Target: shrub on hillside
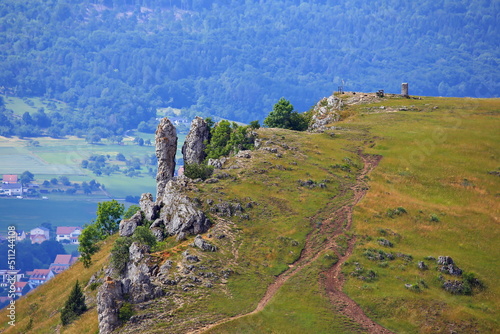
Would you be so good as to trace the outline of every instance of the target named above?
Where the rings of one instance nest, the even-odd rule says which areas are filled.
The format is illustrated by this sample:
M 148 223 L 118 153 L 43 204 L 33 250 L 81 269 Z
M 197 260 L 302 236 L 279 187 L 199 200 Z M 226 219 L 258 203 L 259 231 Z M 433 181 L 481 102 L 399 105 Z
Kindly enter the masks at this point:
M 138 226 L 131 237 L 121 237 L 116 240 L 111 251 L 111 263 L 113 267 L 118 273 L 122 273 L 125 269 L 130 256 L 129 249 L 133 242 L 137 242 L 141 244 L 146 245 L 152 248 L 156 245 L 156 239 L 148 227 L 144 226 Z
M 202 164 L 198 164 L 194 163 L 195 164 L 186 164 L 184 167 L 184 175 L 192 179 L 196 179 L 201 178 L 199 179 L 205 180 L 208 178 L 210 178 L 213 173 L 215 167 Z

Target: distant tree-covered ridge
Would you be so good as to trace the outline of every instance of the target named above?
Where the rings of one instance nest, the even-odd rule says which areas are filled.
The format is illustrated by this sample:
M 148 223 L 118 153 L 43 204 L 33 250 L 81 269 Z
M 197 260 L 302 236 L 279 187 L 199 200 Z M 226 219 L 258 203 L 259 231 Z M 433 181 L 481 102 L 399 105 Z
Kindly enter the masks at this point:
M 189 118 L 197 114 L 212 115 L 243 122 L 264 118 L 271 105 L 282 96 L 288 96 L 299 111 L 305 111 L 321 97 L 330 95 L 344 79 L 348 90 L 398 92 L 401 82 L 410 82 L 410 94 L 453 96 L 497 96 L 500 88 L 497 12 L 500 5 L 497 1 L 436 0 L 426 1 L 379 0 L 367 2 L 341 0 L 305 1 L 291 0 L 264 1 L 208 0 L 104 0 L 35 1 L 3 0 L 0 4 L 0 92 L 6 96 L 39 97 L 64 101 L 68 105 L 16 116 L 5 110 L 4 99 L 0 100 L 0 135 L 19 135 L 27 137 L 43 133 L 56 137 L 67 134 L 84 133 L 92 140 L 118 135 L 131 128 L 151 129 L 157 108 L 181 108 Z

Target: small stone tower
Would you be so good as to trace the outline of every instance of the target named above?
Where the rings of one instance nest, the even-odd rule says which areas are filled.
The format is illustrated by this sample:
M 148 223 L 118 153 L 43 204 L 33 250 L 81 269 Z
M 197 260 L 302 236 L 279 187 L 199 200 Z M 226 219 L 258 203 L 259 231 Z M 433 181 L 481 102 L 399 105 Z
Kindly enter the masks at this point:
M 409 97 L 408 90 L 408 83 L 402 83 L 401 88 L 401 95 L 404 97 Z

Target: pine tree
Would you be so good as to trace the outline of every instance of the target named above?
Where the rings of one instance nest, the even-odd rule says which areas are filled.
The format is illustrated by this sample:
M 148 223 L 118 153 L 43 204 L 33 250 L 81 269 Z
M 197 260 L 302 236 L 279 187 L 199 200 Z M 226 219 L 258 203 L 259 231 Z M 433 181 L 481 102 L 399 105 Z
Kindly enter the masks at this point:
M 69 296 L 61 312 L 61 320 L 63 325 L 67 325 L 77 318 L 87 310 L 87 307 L 85 303 L 85 298 L 79 284 L 78 279 L 74 287 Z

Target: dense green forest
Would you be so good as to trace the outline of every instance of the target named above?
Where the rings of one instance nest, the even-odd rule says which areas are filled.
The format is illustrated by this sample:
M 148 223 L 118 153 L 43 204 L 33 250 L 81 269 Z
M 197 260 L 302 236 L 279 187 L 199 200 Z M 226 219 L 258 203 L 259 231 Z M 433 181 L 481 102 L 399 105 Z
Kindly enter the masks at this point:
M 402 82 L 410 82 L 410 95 L 491 97 L 499 95 L 499 1 L 438 0 L 430 1 L 377 0 L 373 1 L 347 0 L 263 0 L 259 1 L 205 0 L 2 0 L 0 4 L 0 91 L 4 96 L 39 97 L 67 102 L 67 107 L 40 111 L 35 115 L 14 116 L 0 104 L 0 135 L 30 135 L 44 133 L 57 136 L 83 131 L 105 137 L 122 134 L 127 129 L 136 128 L 141 121 L 151 124 L 158 108 L 170 107 L 183 109 L 186 116 L 212 115 L 245 122 L 264 118 L 281 97 L 289 99 L 299 111 L 305 111 L 317 100 L 332 93 L 344 79 L 346 90 L 373 91 L 380 89 L 397 93 Z

